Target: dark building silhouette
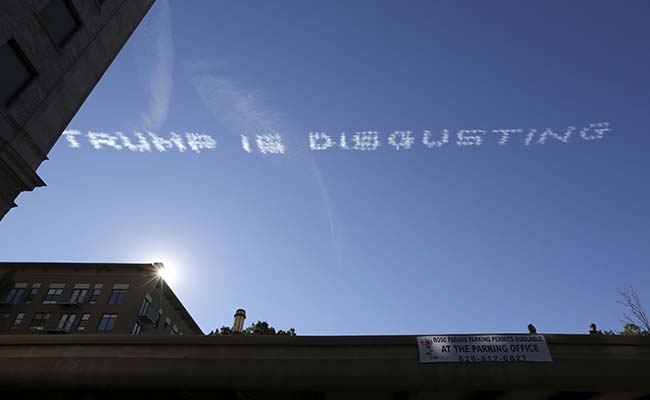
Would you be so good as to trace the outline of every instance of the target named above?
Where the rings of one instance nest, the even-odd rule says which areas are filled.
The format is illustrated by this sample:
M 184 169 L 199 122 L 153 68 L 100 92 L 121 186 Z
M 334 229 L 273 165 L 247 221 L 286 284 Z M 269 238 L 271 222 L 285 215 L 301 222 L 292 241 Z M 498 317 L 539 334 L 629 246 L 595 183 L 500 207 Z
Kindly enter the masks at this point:
M 422 364 L 418 359 L 416 336 L 186 336 L 0 335 L 0 395 L 4 399 L 125 399 L 134 397 L 140 399 L 304 400 L 647 400 L 650 393 L 648 366 L 650 362 L 650 338 L 595 335 L 544 335 L 553 356 L 553 363 L 506 362 Z
M 0 219 L 15 205 L 14 201 L 20 193 L 46 185 L 35 172 L 91 91 L 152 5 L 155 0 L 1 0 L 0 5 Z
M 430 400 L 451 399 L 474 400 L 647 400 L 649 394 L 650 337 L 593 335 L 543 335 L 553 359 L 549 362 L 458 362 L 422 363 L 418 353 L 418 338 L 413 336 L 304 336 L 204 335 L 180 302 L 159 275 L 160 264 L 0 263 L 0 398 L 63 398 L 106 399 L 112 398 L 272 400 L 276 399 L 373 400 Z M 234 331 L 243 327 L 244 311 L 237 310 Z
M 90 334 L 173 335 L 187 335 L 204 334 L 169 287 L 158 274 L 162 264 L 26 263 L 0 263 L 0 334 Z

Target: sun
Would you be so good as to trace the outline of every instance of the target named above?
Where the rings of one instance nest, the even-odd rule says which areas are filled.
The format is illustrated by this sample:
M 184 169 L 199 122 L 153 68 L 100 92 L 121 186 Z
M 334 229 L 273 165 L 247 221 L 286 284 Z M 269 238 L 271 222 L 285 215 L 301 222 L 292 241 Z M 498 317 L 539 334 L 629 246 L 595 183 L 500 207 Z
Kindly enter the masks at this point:
M 157 275 L 168 284 L 172 283 L 177 279 L 175 272 L 174 264 L 169 260 L 164 260 L 164 261 L 153 263 L 158 265 Z

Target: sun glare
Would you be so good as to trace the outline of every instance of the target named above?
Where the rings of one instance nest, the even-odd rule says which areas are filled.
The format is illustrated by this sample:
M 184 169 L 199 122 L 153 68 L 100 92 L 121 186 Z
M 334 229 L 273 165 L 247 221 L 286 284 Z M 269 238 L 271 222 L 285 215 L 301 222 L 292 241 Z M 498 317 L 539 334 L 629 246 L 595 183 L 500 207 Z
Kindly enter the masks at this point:
M 155 269 L 154 274 L 151 278 L 164 281 L 171 287 L 175 289 L 181 288 L 188 281 L 184 278 L 188 271 L 187 267 L 190 263 L 188 260 L 187 255 L 174 246 L 174 243 L 168 243 L 162 242 L 160 243 L 154 243 L 147 246 L 143 246 L 138 255 L 132 258 L 142 263 L 152 265 Z
M 163 260 L 165 261 L 160 261 L 155 264 L 161 264 L 157 272 L 158 277 L 164 280 L 168 284 L 172 284 L 176 281 L 176 276 L 175 272 L 174 265 L 170 260 Z

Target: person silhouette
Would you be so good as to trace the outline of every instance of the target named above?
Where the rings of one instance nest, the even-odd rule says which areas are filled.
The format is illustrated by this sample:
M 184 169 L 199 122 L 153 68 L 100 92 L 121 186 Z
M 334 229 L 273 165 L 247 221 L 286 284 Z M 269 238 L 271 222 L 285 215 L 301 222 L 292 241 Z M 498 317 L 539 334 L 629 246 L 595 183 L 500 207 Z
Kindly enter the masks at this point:
M 591 323 L 589 326 L 589 334 L 592 335 L 602 335 L 602 331 L 598 330 L 596 325 L 595 323 Z

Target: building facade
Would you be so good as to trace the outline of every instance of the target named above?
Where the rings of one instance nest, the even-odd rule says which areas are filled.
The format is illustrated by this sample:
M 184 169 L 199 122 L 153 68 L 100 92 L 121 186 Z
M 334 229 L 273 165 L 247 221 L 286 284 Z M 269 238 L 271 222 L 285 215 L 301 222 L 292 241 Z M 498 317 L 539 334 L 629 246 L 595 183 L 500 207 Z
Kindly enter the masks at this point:
M 1 0 L 0 5 L 0 219 L 15 205 L 14 201 L 20 193 L 46 185 L 35 172 L 82 104 L 154 2 L 154 0 Z
M 162 264 L 96 264 L 56 263 L 0 263 L 0 334 L 70 334 L 192 335 L 203 333 L 199 327 L 166 283 L 158 274 Z

